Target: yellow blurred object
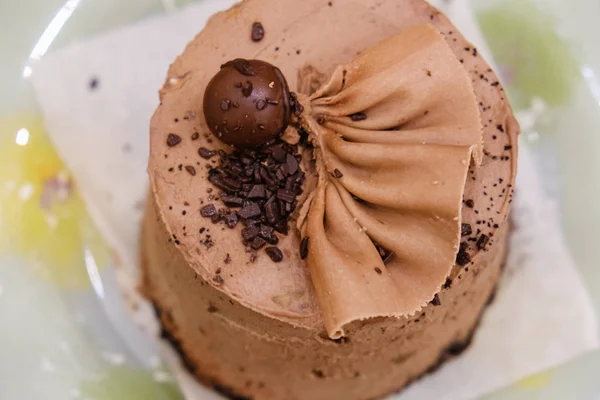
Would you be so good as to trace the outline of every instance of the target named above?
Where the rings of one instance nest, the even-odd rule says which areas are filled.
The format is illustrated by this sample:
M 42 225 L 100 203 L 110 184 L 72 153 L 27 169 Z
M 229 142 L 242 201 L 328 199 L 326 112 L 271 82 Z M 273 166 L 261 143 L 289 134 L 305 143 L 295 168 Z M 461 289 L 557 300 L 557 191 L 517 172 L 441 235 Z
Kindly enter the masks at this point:
M 519 388 L 533 390 L 539 389 L 545 387 L 550 381 L 552 375 L 552 371 L 546 371 L 538 374 L 532 375 L 517 382 L 515 386 Z
M 84 204 L 75 189 L 71 176 L 56 153 L 45 131 L 40 117 L 32 113 L 0 118 L 0 251 L 25 257 L 32 263 L 37 273 L 62 287 L 75 288 L 88 288 L 90 284 L 84 261 L 84 253 L 86 248 L 90 251 L 100 268 L 104 265 L 109 253 L 86 212 Z

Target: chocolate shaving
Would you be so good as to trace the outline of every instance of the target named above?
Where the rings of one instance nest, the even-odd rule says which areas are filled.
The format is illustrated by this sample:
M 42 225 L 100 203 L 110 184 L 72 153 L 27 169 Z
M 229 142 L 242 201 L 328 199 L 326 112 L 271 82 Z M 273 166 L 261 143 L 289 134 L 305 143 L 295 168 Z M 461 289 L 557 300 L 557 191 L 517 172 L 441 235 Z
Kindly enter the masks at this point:
M 297 196 L 301 194 L 305 176 L 299 166 L 301 159 L 297 146 L 275 139 L 255 149 L 234 150 L 228 154 L 223 151 L 218 151 L 219 161 L 209 172 L 208 180 L 220 190 L 219 197 L 226 207 L 217 211 L 211 208 L 200 211 L 215 223 L 225 222 L 229 227 L 234 227 L 240 220 L 245 227 L 241 232 L 243 242 L 250 249 L 258 250 L 268 243 L 275 246 L 279 241 L 277 234 L 288 234 L 288 222 L 298 204 Z M 208 156 L 211 151 L 206 148 L 202 153 Z
M 261 210 L 258 204 L 257 203 L 248 201 L 244 204 L 242 208 L 238 213 L 239 217 L 243 219 L 247 219 L 261 215 Z
M 301 240 L 300 245 L 299 254 L 300 252 L 300 257 L 303 261 L 308 256 L 309 244 L 309 237 L 306 237 Z

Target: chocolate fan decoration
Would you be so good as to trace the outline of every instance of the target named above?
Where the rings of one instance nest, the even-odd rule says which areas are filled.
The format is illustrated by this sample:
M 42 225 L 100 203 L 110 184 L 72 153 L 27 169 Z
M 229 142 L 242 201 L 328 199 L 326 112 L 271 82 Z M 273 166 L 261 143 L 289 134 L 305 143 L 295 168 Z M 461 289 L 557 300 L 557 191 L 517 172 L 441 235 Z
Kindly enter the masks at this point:
M 334 339 L 344 335 L 344 326 L 354 321 L 377 317 L 412 315 L 428 303 L 440 289 L 454 265 L 459 246 L 461 223 L 461 206 L 466 177 L 471 161 L 479 165 L 482 157 L 482 130 L 477 103 L 470 79 L 441 34 L 429 25 L 418 25 L 367 50 L 350 62 L 337 68 L 328 82 L 309 97 L 298 95 L 306 110 L 296 122 L 306 129 L 315 148 L 315 158 L 319 179 L 317 187 L 298 222 L 303 237 L 309 237 L 307 262 L 329 336 Z M 395 256 L 387 262 L 382 259 L 380 248 Z

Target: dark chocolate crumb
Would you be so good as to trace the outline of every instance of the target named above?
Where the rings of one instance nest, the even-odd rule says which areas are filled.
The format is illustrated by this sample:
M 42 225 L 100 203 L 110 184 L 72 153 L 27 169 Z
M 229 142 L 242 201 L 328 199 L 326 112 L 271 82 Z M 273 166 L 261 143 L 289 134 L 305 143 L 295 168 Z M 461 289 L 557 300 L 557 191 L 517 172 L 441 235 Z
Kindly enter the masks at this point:
M 262 237 L 258 237 L 258 236 L 252 240 L 250 244 L 252 248 L 252 249 L 257 250 L 261 248 L 266 245 L 266 239 L 265 241 Z
M 323 379 L 325 377 L 324 372 L 318 369 L 313 369 L 312 372 L 315 376 L 316 377 L 320 379 Z
M 339 178 L 338 179 L 343 177 L 343 173 L 340 170 L 336 168 L 335 170 L 334 168 L 334 172 L 333 174 L 335 178 Z
M 504 133 L 504 131 L 505 133 L 504 128 L 502 124 L 498 124 L 496 127 L 499 131 Z
M 348 117 L 350 117 L 352 121 L 362 121 L 367 119 L 367 115 L 363 112 L 358 112 L 353 114 L 352 114 Z
M 186 171 L 191 175 L 194 176 L 196 175 L 196 171 L 194 167 L 190 165 L 186 165 L 188 166 L 185 166 Z
M 264 37 L 265 33 L 263 25 L 259 22 L 254 22 L 252 26 L 252 28 L 251 37 L 253 41 L 257 42 L 261 41 Z
M 167 139 L 167 144 L 170 148 L 171 147 L 178 145 L 181 141 L 181 137 L 175 134 L 171 133 L 169 133 Z
M 467 236 L 471 234 L 472 233 L 472 229 L 470 224 L 466 223 L 462 223 L 461 228 L 461 236 Z
M 216 307 L 213 305 L 211 303 L 207 309 L 208 312 L 211 313 L 216 313 L 218 311 L 217 307 Z
M 441 304 L 441 302 L 439 298 L 438 294 L 435 294 L 434 299 L 433 297 L 432 304 L 435 306 L 440 306 Z
M 217 214 L 217 211 L 215 206 L 213 205 L 215 204 L 209 204 L 205 206 L 200 210 L 201 216 L 208 218 L 212 217 Z
M 477 241 L 477 243 L 476 244 L 479 249 L 484 249 L 488 242 L 489 242 L 489 238 L 487 235 L 483 234 L 482 234 Z
M 191 140 L 195 140 L 199 139 L 199 134 L 198 132 L 194 132 L 191 137 Z
M 456 261 L 457 264 L 461 266 L 467 265 L 470 261 L 470 255 L 465 251 L 461 249 L 457 254 Z
M 378 267 L 375 267 L 374 269 L 376 273 L 381 275 L 382 274 L 382 270 Z
M 471 199 L 469 199 L 465 201 L 465 205 L 469 208 L 473 208 L 474 206 L 474 201 Z
M 223 285 L 224 281 L 224 279 L 219 275 L 215 275 L 212 279 L 215 284 L 219 286 Z
M 200 147 L 198 151 L 198 153 L 201 157 L 205 159 L 209 159 L 213 157 L 216 153 L 215 151 L 207 149 L 206 147 Z
M 229 253 L 227 253 L 225 258 L 224 261 L 225 264 L 229 264 L 231 262 L 231 258 Z
M 272 261 L 277 263 L 281 261 L 283 258 L 283 254 L 279 248 L 277 247 L 266 247 L 265 251 Z

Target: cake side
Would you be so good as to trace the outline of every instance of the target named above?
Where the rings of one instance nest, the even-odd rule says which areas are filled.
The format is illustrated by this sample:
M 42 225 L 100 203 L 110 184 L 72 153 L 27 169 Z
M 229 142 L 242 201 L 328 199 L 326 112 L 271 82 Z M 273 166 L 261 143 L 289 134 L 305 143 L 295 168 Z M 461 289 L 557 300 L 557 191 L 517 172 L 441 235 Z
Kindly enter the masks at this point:
M 507 227 L 502 228 L 493 247 L 474 265 L 470 265 L 448 280 L 447 284 L 438 295 L 440 305 L 431 304 L 412 318 L 369 320 L 349 327 L 346 338 L 335 341 L 328 339 L 325 331 L 294 327 L 250 310 L 212 287 L 193 271 L 175 248 L 164 249 L 168 235 L 156 214 L 155 205 L 148 203 L 142 238 L 144 293 L 161 311 L 161 321 L 166 332 L 179 343 L 186 360 L 186 364 L 201 381 L 229 389 L 229 393 L 256 399 L 316 400 L 343 399 L 372 399 L 394 392 L 420 376 L 438 363 L 442 355 L 456 353 L 471 335 L 500 275 L 506 247 Z

